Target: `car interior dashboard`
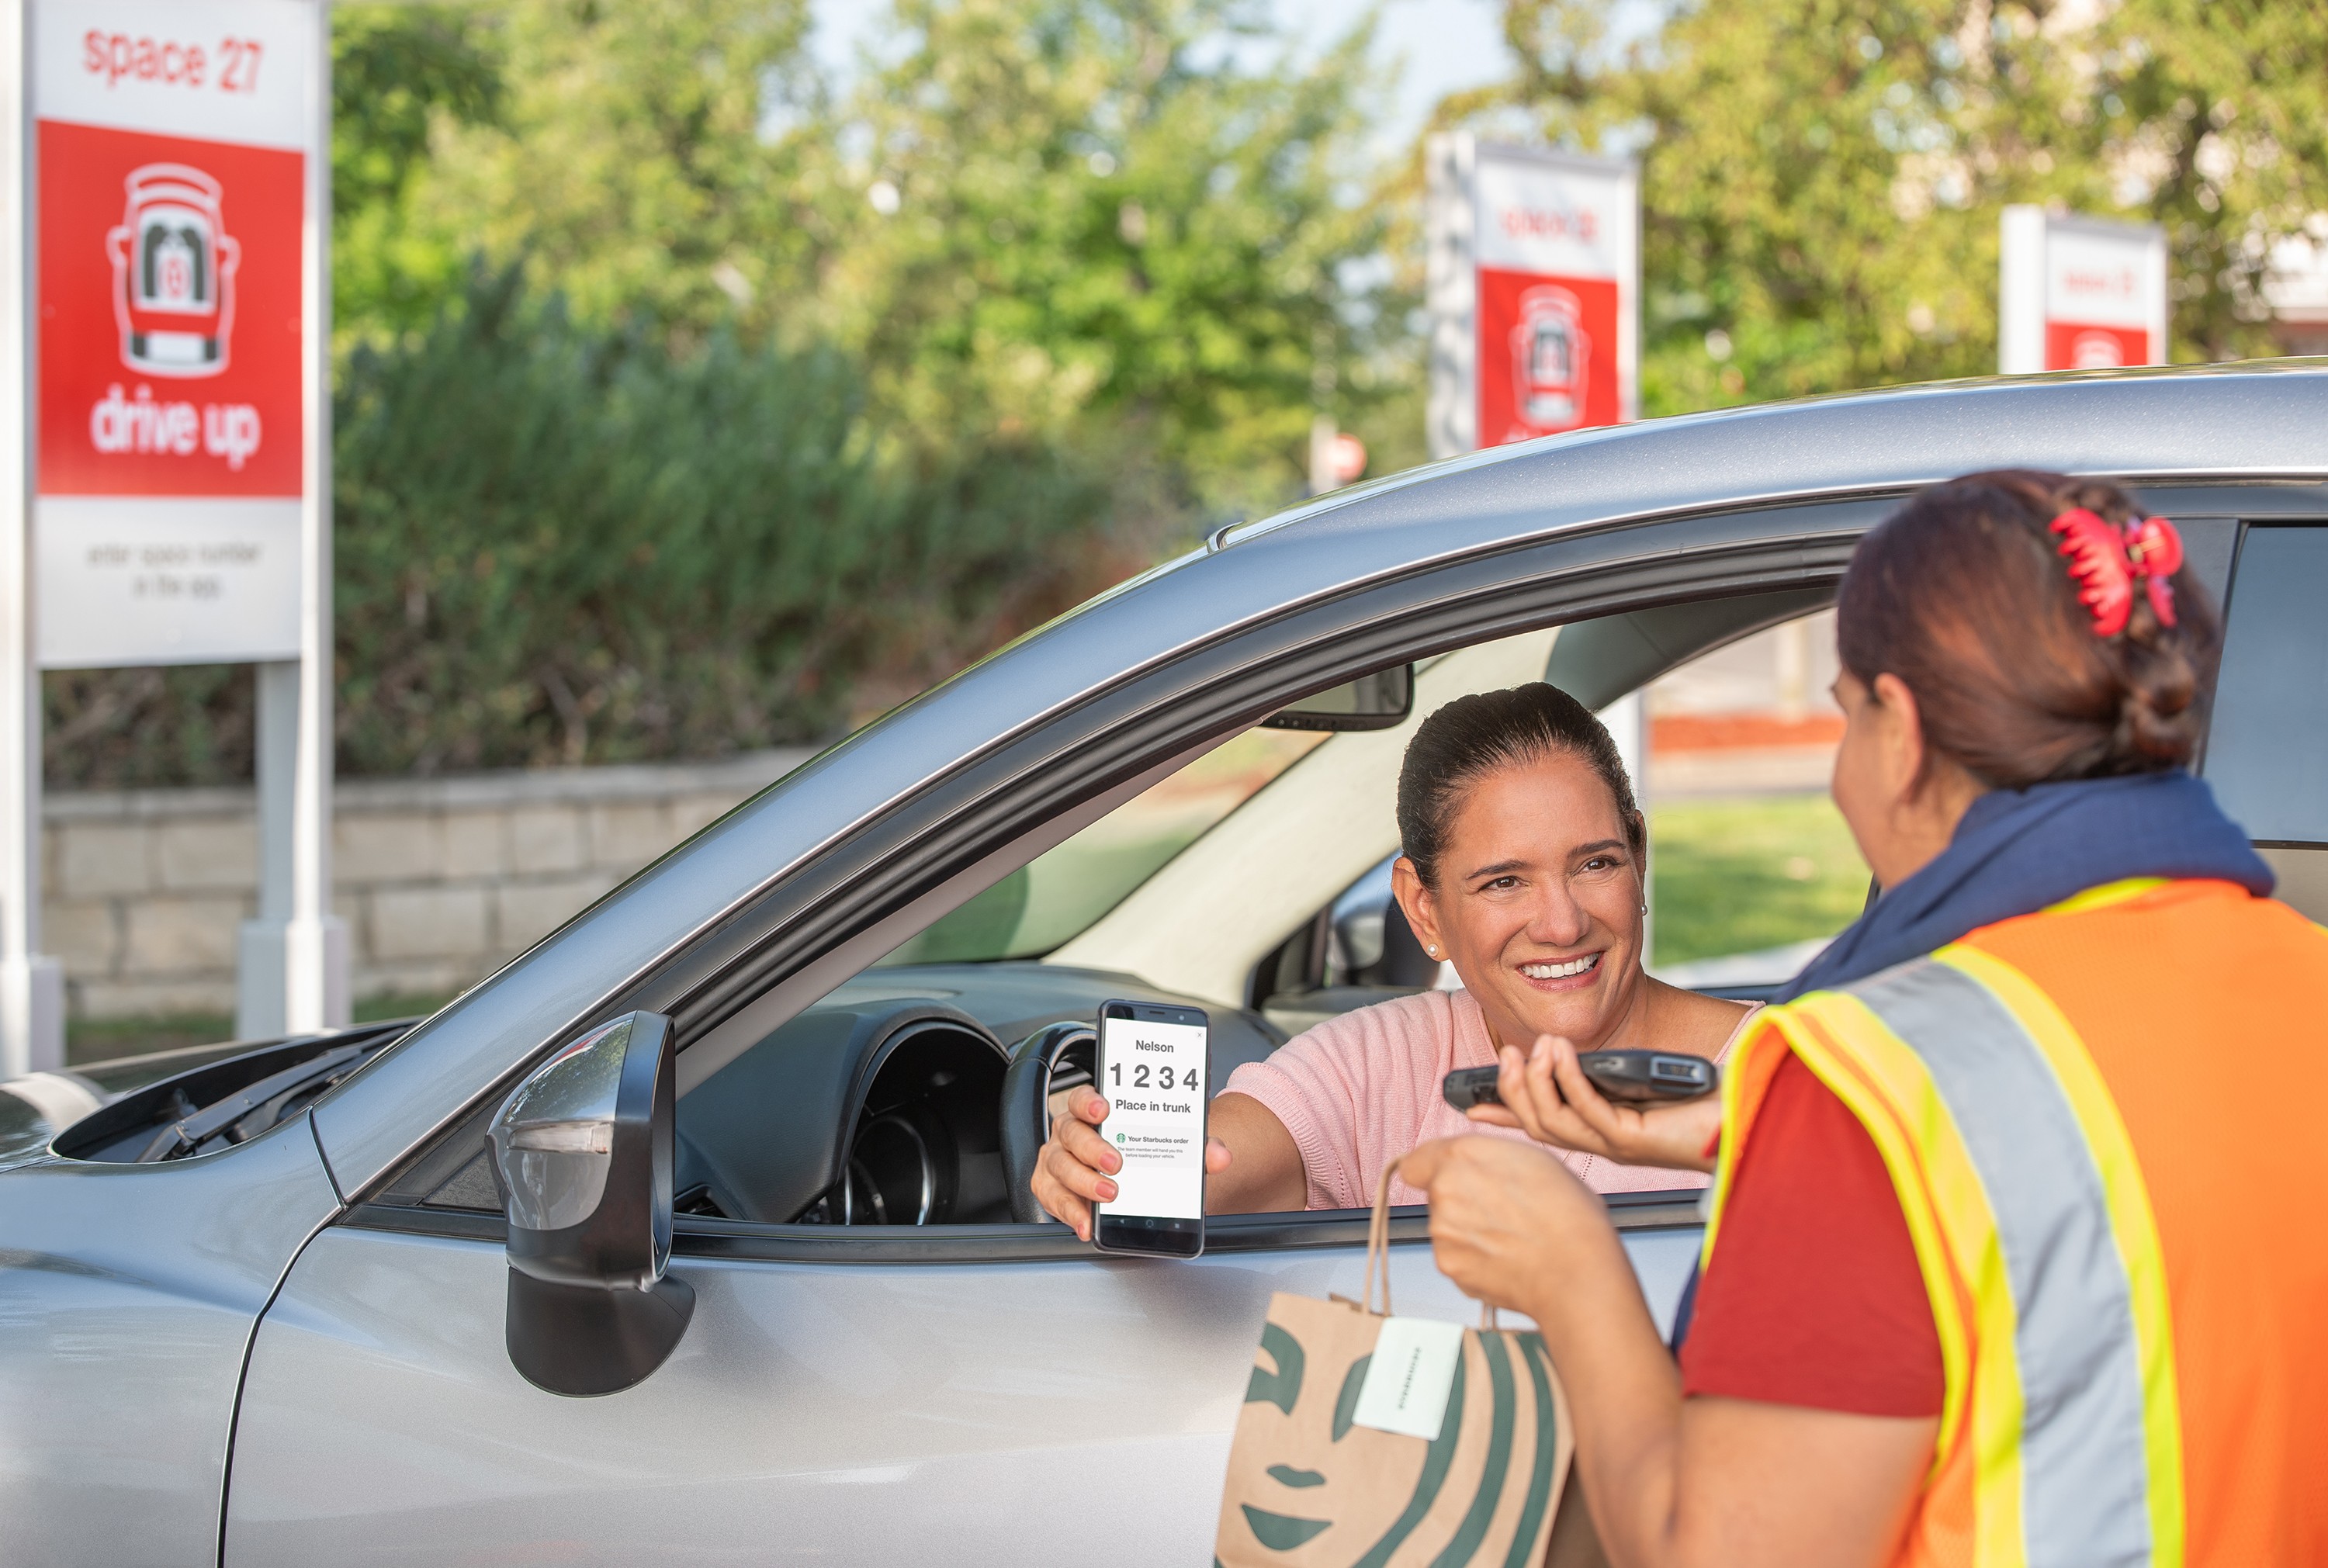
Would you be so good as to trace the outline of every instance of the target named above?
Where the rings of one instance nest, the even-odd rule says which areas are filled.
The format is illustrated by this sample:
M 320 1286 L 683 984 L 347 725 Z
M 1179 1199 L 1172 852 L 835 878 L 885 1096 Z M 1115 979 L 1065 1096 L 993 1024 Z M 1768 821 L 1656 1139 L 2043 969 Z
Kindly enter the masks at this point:
M 789 1020 L 682 1097 L 678 1105 L 674 1184 L 678 1212 L 765 1223 L 813 1225 L 933 1225 L 1007 1223 L 1011 1217 L 1001 1155 L 999 1104 L 1012 1047 L 1048 1024 L 1091 1021 L 1112 997 L 1201 1006 L 1124 976 L 1032 962 L 964 962 L 904 966 L 870 971 Z M 1286 1037 L 1265 1019 L 1248 1010 L 1209 1008 L 1215 1081 L 1272 1051 Z

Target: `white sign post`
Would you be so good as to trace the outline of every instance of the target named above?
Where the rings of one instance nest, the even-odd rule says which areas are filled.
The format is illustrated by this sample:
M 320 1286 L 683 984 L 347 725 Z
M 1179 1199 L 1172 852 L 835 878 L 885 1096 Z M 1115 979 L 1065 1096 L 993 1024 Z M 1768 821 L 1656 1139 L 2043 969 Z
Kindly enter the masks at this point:
M 1426 301 L 1430 315 L 1427 437 L 1433 459 L 1571 429 L 1638 418 L 1640 235 L 1638 165 L 1629 160 L 1590 157 L 1488 143 L 1460 133 L 1432 136 L 1425 149 L 1428 186 Z M 1622 697 L 1600 715 L 1619 746 L 1644 812 L 1647 803 L 1647 716 L 1642 692 Z
M 2166 238 L 2163 228 L 2056 214 L 2032 204 L 2005 207 L 2001 230 L 1999 371 L 2004 374 L 2164 363 L 2169 359 Z
M 38 954 L 40 778 L 39 670 L 202 662 L 259 662 L 260 918 L 243 931 L 239 1028 L 245 1034 L 329 1028 L 348 1019 L 344 936 L 328 912 L 331 661 L 328 343 L 329 41 L 325 0 L 2 0 L 15 52 L 17 152 L 5 200 L 19 333 L 4 352 L 24 410 L 4 440 L 17 474 L 5 504 L 5 696 L 0 703 L 0 1071 L 61 1061 L 61 985 L 54 962 Z
M 1427 291 L 1431 324 L 1428 437 L 1432 457 L 1638 417 L 1639 227 L 1637 167 L 1629 161 L 1557 154 L 1478 141 L 1469 134 L 1432 136 L 1425 148 L 1429 184 Z
M 62 1065 L 62 976 L 55 960 L 40 954 L 41 788 L 41 685 L 33 624 L 32 430 L 29 398 L 37 315 L 29 282 L 34 267 L 32 173 L 34 155 L 23 91 L 32 36 L 24 0 L 0 0 L 0 68 L 19 88 L 15 112 L 5 120 L 5 190 L 0 190 L 0 266 L 7 269 L 5 325 L 0 325 L 0 372 L 18 393 L 18 417 L 0 421 L 0 1075 Z

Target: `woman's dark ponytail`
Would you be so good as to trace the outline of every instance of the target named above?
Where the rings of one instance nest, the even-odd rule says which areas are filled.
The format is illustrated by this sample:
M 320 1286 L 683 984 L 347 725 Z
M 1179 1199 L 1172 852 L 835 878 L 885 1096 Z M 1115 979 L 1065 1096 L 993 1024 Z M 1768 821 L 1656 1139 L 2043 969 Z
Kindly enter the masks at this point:
M 2171 625 L 2138 588 L 2123 629 L 2102 636 L 2070 574 L 2053 521 L 2079 508 L 2122 530 L 2143 515 L 2118 486 L 2033 470 L 1976 474 L 1928 489 L 1861 540 L 1838 596 L 1838 650 L 1842 665 L 1863 683 L 1892 673 L 1916 695 L 1928 743 L 1989 787 L 2023 788 L 2039 783 L 2162 771 L 2191 763 L 2203 736 L 2220 637 L 2215 607 L 2186 564 L 2171 577 Z

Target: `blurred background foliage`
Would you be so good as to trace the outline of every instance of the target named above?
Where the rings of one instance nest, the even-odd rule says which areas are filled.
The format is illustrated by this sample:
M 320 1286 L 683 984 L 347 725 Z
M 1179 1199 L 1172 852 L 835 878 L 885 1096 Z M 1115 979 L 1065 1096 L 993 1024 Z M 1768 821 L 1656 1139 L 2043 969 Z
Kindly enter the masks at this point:
M 1422 459 L 1420 152 L 1372 137 L 1386 89 L 1366 20 L 1323 49 L 1295 49 L 1264 0 L 899 0 L 853 70 L 833 71 L 810 51 L 807 0 L 487 0 L 456 6 L 343 3 L 334 7 L 338 592 L 343 767 L 363 774 L 693 755 L 831 736 L 1220 522 L 1298 497 L 1315 413 L 1364 437 L 1380 474 Z M 2268 352 L 2260 287 L 2273 239 L 2328 224 L 2328 8 L 2245 0 L 1731 0 L 1720 5 L 1504 0 L 1508 77 L 1441 104 L 1434 125 L 1642 158 L 1645 226 L 1644 412 L 1655 414 L 1992 369 L 1997 209 L 2019 200 L 2167 225 L 2178 358 Z M 215 782 L 249 776 L 251 684 L 248 671 L 198 669 L 50 675 L 50 775 L 59 785 Z
M 1999 209 L 2030 202 L 2167 228 L 2175 358 L 2212 361 L 2273 352 L 2261 288 L 2273 239 L 2310 232 L 2328 243 L 2328 7 L 2248 0 L 1755 0 L 1670 7 L 1662 24 L 1619 41 L 1607 0 L 1507 0 L 1503 30 L 1516 69 L 1507 83 L 1450 99 L 1440 117 L 1559 145 L 1638 154 L 1643 163 L 1645 316 L 1642 409 L 1651 415 L 1902 381 L 1994 372 Z
M 958 442 L 915 464 L 884 460 L 859 365 L 837 349 L 751 346 L 723 326 L 681 354 L 640 327 L 585 324 L 559 296 L 530 297 L 515 265 L 473 278 L 459 304 L 414 343 L 352 351 L 339 391 L 342 753 L 357 771 L 418 770 L 694 756 L 823 735 L 846 723 L 878 676 L 908 695 L 1110 568 L 1085 559 L 1107 496 L 1094 475 L 1037 443 L 996 436 Z

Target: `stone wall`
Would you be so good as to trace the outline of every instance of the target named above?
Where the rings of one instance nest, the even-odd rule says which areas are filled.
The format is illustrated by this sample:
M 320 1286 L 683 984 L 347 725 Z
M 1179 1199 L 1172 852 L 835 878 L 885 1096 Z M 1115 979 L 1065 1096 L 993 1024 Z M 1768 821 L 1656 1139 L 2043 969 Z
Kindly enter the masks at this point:
M 808 757 L 808 751 L 783 749 L 696 765 L 553 769 L 427 779 L 343 781 L 334 794 L 334 906 L 349 927 L 354 996 L 442 997 L 465 987 L 536 941 L 632 873 Z M 257 848 L 254 793 L 246 788 L 51 794 L 45 808 L 43 948 L 63 962 L 70 1016 L 87 1019 L 233 1012 L 238 925 L 256 913 Z

